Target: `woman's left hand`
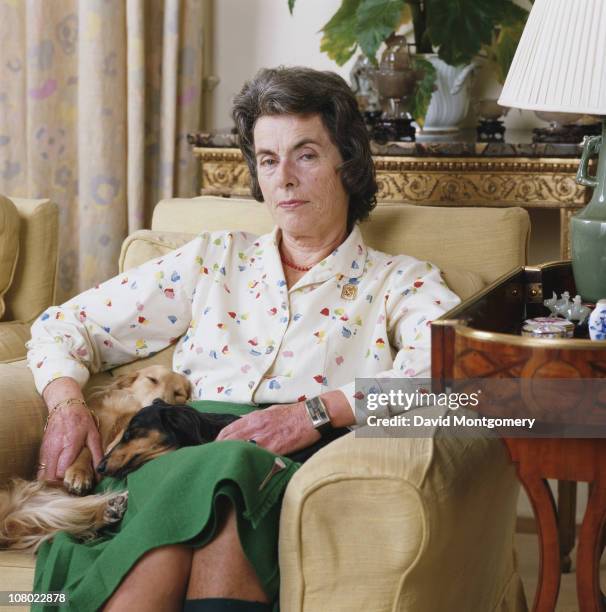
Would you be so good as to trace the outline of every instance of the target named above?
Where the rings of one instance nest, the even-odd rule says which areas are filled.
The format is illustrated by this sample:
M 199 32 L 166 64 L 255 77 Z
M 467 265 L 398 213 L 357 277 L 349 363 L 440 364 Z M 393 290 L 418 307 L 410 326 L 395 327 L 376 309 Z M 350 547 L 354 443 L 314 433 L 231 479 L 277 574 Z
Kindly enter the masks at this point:
M 303 402 L 291 404 L 274 405 L 264 409 L 255 411 L 244 416 L 223 429 L 216 440 L 252 440 L 261 446 L 277 454 L 285 455 L 307 447 L 320 439 L 320 434 L 313 427 Z

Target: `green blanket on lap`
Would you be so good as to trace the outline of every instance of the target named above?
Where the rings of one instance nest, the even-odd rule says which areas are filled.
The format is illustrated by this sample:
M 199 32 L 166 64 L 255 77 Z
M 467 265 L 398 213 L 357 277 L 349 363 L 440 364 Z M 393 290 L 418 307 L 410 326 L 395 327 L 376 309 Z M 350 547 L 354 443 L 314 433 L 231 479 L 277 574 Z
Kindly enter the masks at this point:
M 129 488 L 128 508 L 121 522 L 100 532 L 98 539 L 84 544 L 63 532 L 41 547 L 37 558 L 34 586 L 34 592 L 63 591 L 68 595 L 70 609 L 83 611 L 99 609 L 140 557 L 153 548 L 181 542 L 192 547 L 204 546 L 213 536 L 216 528 L 214 509 L 216 497 L 226 495 L 237 509 L 239 535 L 244 550 L 255 569 L 270 600 L 276 600 L 279 586 L 278 549 L 279 514 L 284 490 L 299 464 L 283 457 L 286 468 L 278 472 L 259 490 L 274 464 L 275 454 L 247 442 L 237 441 L 225 441 L 194 447 L 184 448 L 153 460 L 128 476 L 124 482 L 106 477 L 98 486 L 97 491 Z M 219 412 L 243 415 L 259 407 L 215 402 L 191 402 L 192 407 L 204 412 Z M 46 606 L 33 606 L 37 610 L 46 610 Z

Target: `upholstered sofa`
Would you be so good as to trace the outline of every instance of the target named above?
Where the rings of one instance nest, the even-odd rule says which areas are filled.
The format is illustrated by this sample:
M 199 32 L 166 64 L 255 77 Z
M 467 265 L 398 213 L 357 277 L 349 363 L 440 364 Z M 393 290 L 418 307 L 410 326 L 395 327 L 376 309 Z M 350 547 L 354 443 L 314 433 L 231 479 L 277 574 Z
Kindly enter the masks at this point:
M 519 485 L 501 441 L 482 437 L 462 439 L 439 436 L 420 438 L 362 439 L 351 433 L 328 446 L 306 463 L 290 482 L 285 495 L 280 532 L 281 606 L 282 611 L 442 612 L 449 610 L 476 612 L 519 612 L 527 608 L 516 566 L 513 541 Z M 393 253 L 406 252 L 439 264 L 450 287 L 465 298 L 511 269 L 525 262 L 530 221 L 523 209 L 435 208 L 388 204 L 379 206 L 361 228 L 369 245 Z M 135 232 L 124 241 L 119 266 L 123 271 L 179 246 L 199 230 L 238 229 L 261 233 L 272 227 L 264 205 L 248 200 L 203 197 L 189 200 L 163 200 L 154 211 L 152 229 Z M 16 475 L 32 476 L 46 411 L 23 361 L 0 365 L 0 481 Z M 0 590 L 31 589 L 33 558 L 22 553 L 1 552 L 0 557 Z M 145 361 L 170 364 L 172 349 L 168 349 Z M 93 375 L 88 388 L 110 379 L 107 372 Z M 144 365 L 140 362 L 116 369 L 120 372 Z
M 55 302 L 58 254 L 58 231 L 59 217 L 57 204 L 45 199 L 8 198 L 0 195 L 0 363 L 23 359 L 26 352 L 24 344 L 29 338 L 31 324 L 42 311 Z

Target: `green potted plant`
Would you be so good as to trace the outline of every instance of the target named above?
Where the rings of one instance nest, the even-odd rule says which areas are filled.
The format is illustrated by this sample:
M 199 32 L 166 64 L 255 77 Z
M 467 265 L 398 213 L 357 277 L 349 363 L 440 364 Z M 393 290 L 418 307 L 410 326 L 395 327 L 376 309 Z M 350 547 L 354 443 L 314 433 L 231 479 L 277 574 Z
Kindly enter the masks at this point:
M 342 0 L 340 7 L 322 29 L 321 50 L 339 65 L 343 65 L 358 49 L 375 63 L 378 48 L 391 34 L 405 24 L 412 24 L 416 56 L 415 63 L 423 75 L 416 90 L 411 111 L 416 120 L 422 120 L 425 115 L 438 78 L 435 68 L 442 63 L 452 68 L 458 68 L 459 85 L 469 71 L 462 73 L 480 54 L 494 64 L 497 79 L 503 83 L 529 12 L 509 0 Z M 292 15 L 297 0 L 288 0 L 289 9 Z

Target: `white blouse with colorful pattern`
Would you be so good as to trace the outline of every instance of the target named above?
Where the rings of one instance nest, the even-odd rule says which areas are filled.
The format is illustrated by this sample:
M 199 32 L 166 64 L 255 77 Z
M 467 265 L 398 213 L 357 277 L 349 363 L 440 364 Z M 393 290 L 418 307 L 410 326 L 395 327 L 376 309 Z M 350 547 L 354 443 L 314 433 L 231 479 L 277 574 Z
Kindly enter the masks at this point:
M 340 246 L 288 289 L 279 255 L 279 229 L 260 237 L 241 232 L 204 233 L 175 251 L 111 279 L 58 306 L 47 309 L 34 323 L 27 359 L 40 393 L 51 380 L 68 375 L 84 385 L 92 373 L 148 356 L 176 342 L 173 369 L 187 376 L 193 385 L 193 398 L 260 404 L 290 403 L 340 388 L 354 407 L 354 377 L 429 377 L 430 355 L 430 321 L 456 305 L 460 299 L 446 287 L 436 267 L 408 256 L 391 256 L 366 247 L 357 226 Z

